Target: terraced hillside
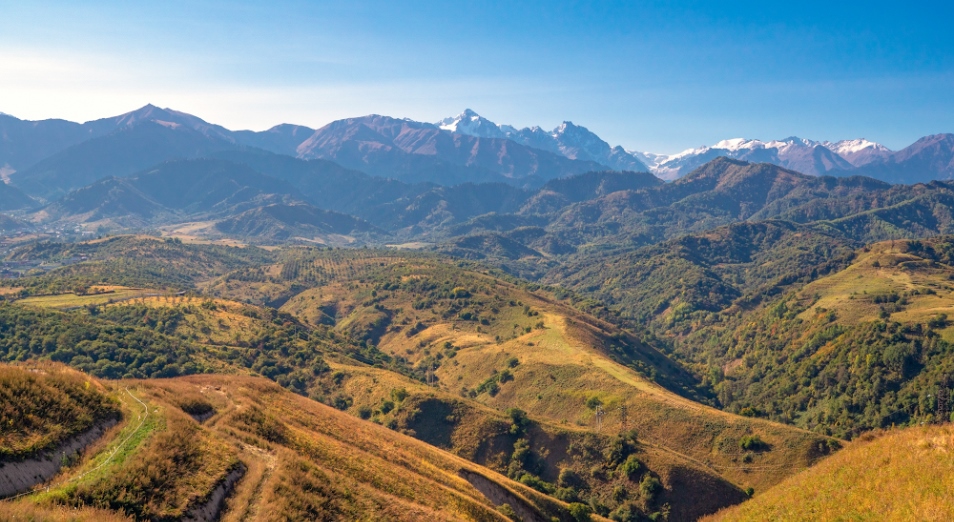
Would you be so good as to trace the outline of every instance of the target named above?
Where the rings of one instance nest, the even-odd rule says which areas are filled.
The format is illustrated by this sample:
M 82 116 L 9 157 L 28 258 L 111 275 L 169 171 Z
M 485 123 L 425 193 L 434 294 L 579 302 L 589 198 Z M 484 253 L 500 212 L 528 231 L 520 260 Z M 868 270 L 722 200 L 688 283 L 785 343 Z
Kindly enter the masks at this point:
M 105 510 L 147 520 L 273 520 L 361 519 L 418 520 L 506 520 L 508 513 L 529 520 L 572 520 L 571 507 L 483 468 L 408 437 L 290 393 L 262 378 L 199 376 L 169 380 L 93 382 L 121 404 L 125 421 L 101 438 L 45 488 L 33 494 L 0 504 L 0 514 L 38 513 L 56 519 L 59 506 L 73 506 L 82 509 L 69 515 L 75 519 L 95 520 Z
M 787 520 L 950 520 L 954 515 L 954 501 L 949 493 L 954 476 L 954 427 L 949 425 L 920 427 L 868 435 L 813 468 L 791 477 L 772 489 L 739 506 L 724 511 L 704 520 L 748 521 Z

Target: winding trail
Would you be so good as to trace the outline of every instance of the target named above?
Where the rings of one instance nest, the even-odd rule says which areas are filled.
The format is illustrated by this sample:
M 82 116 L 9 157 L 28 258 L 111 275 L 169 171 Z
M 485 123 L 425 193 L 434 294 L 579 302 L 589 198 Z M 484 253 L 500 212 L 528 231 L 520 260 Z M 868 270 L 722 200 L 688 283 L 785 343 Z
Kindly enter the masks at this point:
M 142 413 L 138 414 L 139 419 L 139 423 L 122 442 L 116 445 L 116 446 L 105 460 L 97 466 L 75 477 L 68 479 L 59 485 L 61 486 L 78 481 L 103 468 L 110 463 L 114 459 L 116 455 L 142 427 L 149 416 L 148 406 L 141 400 L 131 393 L 127 387 L 124 391 L 144 408 Z M 1 499 L 4 501 L 10 501 L 14 500 L 43 491 L 50 491 L 50 484 L 38 488 L 34 487 L 16 495 Z

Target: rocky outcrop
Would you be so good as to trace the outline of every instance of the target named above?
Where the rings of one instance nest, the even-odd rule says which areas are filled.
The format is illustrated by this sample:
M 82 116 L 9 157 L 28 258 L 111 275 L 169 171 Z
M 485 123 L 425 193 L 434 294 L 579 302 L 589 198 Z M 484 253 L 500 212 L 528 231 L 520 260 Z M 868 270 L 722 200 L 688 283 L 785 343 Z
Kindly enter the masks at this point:
M 68 439 L 52 450 L 43 451 L 32 457 L 17 461 L 0 462 L 0 498 L 6 498 L 27 491 L 34 486 L 49 480 L 57 474 L 63 465 L 90 445 L 102 437 L 107 430 L 118 422 L 118 418 L 112 417 L 99 422 L 89 429 Z

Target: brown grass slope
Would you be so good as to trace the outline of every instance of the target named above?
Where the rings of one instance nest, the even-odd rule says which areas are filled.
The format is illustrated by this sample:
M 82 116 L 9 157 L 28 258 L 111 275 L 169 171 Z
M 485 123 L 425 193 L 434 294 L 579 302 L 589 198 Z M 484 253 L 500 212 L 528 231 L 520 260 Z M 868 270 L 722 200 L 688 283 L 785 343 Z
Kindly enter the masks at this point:
M 199 376 L 170 380 L 93 382 L 121 402 L 126 419 L 51 483 L 48 490 L 0 505 L 0 516 L 30 520 L 120 520 L 123 513 L 136 519 L 177 520 L 205 504 L 230 473 L 237 470 L 242 477 L 228 496 L 222 520 L 345 520 L 368 519 L 409 520 L 507 520 L 497 506 L 505 503 L 525 520 L 571 520 L 567 505 L 511 481 L 491 471 L 416 440 L 295 395 L 264 379 L 234 376 Z M 193 417 L 185 412 L 202 411 L 205 415 Z
M 80 457 L 68 459 L 62 472 L 44 487 L 35 488 L 33 493 L 3 507 L 11 513 L 35 514 L 39 519 L 60 520 L 76 519 L 96 520 L 101 509 L 140 519 L 163 521 L 180 519 L 205 500 L 228 472 L 239 465 L 228 445 L 220 441 L 208 430 L 200 426 L 177 406 L 158 400 L 144 388 L 136 389 L 135 384 L 115 381 L 97 381 L 87 377 L 90 386 L 102 390 L 122 411 L 123 421 L 87 448 Z M 7 368 L 7 372 L 25 372 L 29 371 Z
M 925 426 L 887 432 L 880 436 L 868 435 L 851 444 L 844 450 L 815 466 L 786 480 L 764 493 L 736 507 L 730 508 L 706 520 L 744 521 L 783 520 L 925 520 L 939 521 L 954 519 L 954 498 L 950 493 L 954 480 L 954 426 L 949 424 L 941 426 Z
M 535 476 L 552 486 L 551 495 L 565 500 L 586 502 L 607 514 L 624 507 L 633 507 L 646 514 L 666 511 L 670 520 L 691 520 L 746 499 L 745 494 L 736 486 L 709 468 L 683 456 L 641 440 L 638 434 L 627 455 L 618 460 L 612 456 L 613 448 L 623 441 L 632 441 L 630 432 L 622 432 L 618 426 L 610 426 L 598 433 L 589 427 L 553 423 L 532 414 L 519 424 L 510 413 L 480 403 L 381 369 L 333 364 L 334 375 L 343 376 L 336 392 L 353 399 L 348 411 L 399 431 L 538 488 Z M 630 456 L 642 465 L 636 474 L 628 475 L 620 471 L 623 458 Z M 639 490 L 640 482 L 651 478 L 660 481 L 661 488 L 649 495 Z
M 0 462 L 7 460 L 19 460 L 51 448 L 68 438 L 92 427 L 95 423 L 118 413 L 118 407 L 103 391 L 102 387 L 80 373 L 58 365 L 46 364 L 38 366 L 31 366 L 29 370 L 8 366 L 0 366 Z

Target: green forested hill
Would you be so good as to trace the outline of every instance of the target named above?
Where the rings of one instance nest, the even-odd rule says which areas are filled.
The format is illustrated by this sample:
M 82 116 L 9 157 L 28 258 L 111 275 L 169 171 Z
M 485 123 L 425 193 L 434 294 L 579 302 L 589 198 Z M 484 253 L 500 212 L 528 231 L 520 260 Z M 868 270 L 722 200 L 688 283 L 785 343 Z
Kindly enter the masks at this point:
M 733 224 L 703 233 L 688 235 L 623 254 L 596 254 L 580 255 L 548 273 L 543 281 L 570 287 L 583 293 L 597 296 L 638 321 L 653 324 L 656 328 L 682 330 L 693 321 L 704 321 L 712 314 L 721 312 L 732 313 L 750 308 L 798 283 L 805 283 L 846 265 L 858 244 L 822 227 L 806 226 L 784 221 Z
M 931 240 L 884 242 L 862 250 L 851 265 L 791 292 L 744 317 L 697 330 L 681 343 L 683 352 L 701 362 L 708 361 L 721 402 L 732 411 L 746 411 L 841 436 L 851 436 L 870 429 L 927 420 L 937 420 L 937 390 L 954 386 L 954 330 L 947 318 L 954 315 L 954 267 L 950 266 L 954 245 L 949 237 Z
M 722 406 L 733 412 L 766 417 L 845 438 L 867 430 L 935 418 L 937 389 L 954 379 L 954 340 L 947 317 L 954 317 L 950 236 L 918 241 L 887 241 L 864 248 L 828 227 L 797 225 L 787 221 L 735 224 L 701 234 L 690 235 L 621 255 L 592 258 L 553 270 L 545 277 L 548 282 L 560 281 L 581 293 L 599 296 L 624 315 L 648 324 L 714 389 Z

